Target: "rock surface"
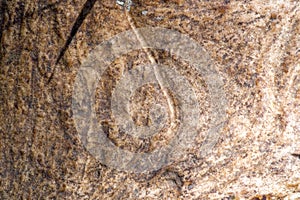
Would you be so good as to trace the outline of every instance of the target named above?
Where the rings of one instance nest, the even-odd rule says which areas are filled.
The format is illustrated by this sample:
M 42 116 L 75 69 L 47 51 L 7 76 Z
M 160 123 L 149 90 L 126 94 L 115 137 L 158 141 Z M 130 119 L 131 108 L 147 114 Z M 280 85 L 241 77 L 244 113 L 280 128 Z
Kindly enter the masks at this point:
M 134 25 L 133 27 L 121 6 L 110 0 L 97 1 L 83 21 L 76 34 L 70 33 L 86 2 L 82 0 L 71 1 L 13 0 L 1 2 L 0 11 L 0 64 L 0 134 L 0 199 L 211 199 L 300 199 L 300 9 L 300 2 L 295 0 L 283 1 L 256 0 L 234 1 L 177 0 L 155 1 L 136 0 L 132 3 L 129 14 Z M 197 73 L 189 63 L 164 50 L 135 50 L 117 58 L 104 73 L 97 87 L 96 108 L 97 118 L 104 128 L 108 138 L 118 147 L 133 152 L 152 152 L 155 148 L 167 145 L 180 124 L 180 107 L 171 91 L 167 91 L 173 100 L 175 116 L 178 122 L 169 133 L 171 120 L 166 118 L 170 113 L 167 100 L 157 84 L 147 84 L 137 90 L 130 99 L 130 108 L 133 122 L 139 126 L 148 126 L 154 119 L 165 119 L 166 127 L 150 139 L 140 139 L 119 131 L 110 109 L 113 92 L 123 72 L 150 63 L 149 54 L 157 62 L 176 70 L 189 81 L 200 106 L 201 118 L 198 122 L 202 124 L 194 145 L 181 157 L 157 170 L 143 173 L 120 171 L 102 163 L 87 151 L 75 127 L 72 109 L 72 94 L 77 73 L 89 54 L 103 42 L 120 33 L 136 28 L 152 26 L 175 30 L 192 38 L 208 54 L 213 67 L 223 82 L 223 90 L 226 96 L 226 118 L 209 152 L 203 156 L 201 150 L 212 120 L 209 115 L 217 98 L 212 98 L 207 81 L 201 73 Z M 73 38 L 64 53 L 62 49 L 69 38 Z M 161 115 L 150 113 L 153 106 Z M 57 60 L 62 51 L 62 58 Z

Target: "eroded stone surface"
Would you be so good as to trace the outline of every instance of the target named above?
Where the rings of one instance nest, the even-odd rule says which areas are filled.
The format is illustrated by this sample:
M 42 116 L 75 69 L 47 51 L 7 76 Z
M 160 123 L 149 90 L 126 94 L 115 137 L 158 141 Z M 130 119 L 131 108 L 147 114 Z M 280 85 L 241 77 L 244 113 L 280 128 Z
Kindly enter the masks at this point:
M 22 197 L 29 199 L 45 198 L 72 199 L 217 199 L 225 198 L 230 199 L 295 199 L 300 198 L 299 150 L 300 140 L 300 116 L 299 112 L 300 96 L 299 74 L 300 70 L 300 34 L 299 11 L 300 5 L 298 1 L 216 1 L 172 0 L 163 2 L 159 1 L 134 1 L 131 7 L 130 13 L 137 27 L 151 26 L 169 28 L 188 35 L 204 48 L 214 62 L 216 69 L 223 78 L 225 91 L 228 102 L 226 123 L 220 134 L 218 142 L 210 154 L 202 158 L 199 153 L 199 148 L 204 139 L 200 133 L 195 146 L 189 150 L 185 157 L 153 173 L 137 174 L 117 171 L 100 163 L 85 150 L 79 139 L 72 117 L 72 92 L 76 74 L 85 58 L 97 45 L 115 35 L 131 28 L 122 8 L 111 1 L 97 2 L 83 23 L 60 63 L 54 68 L 56 59 L 68 36 L 75 20 L 85 2 L 81 1 L 31 1 L 5 1 L 1 9 L 1 53 L 0 94 L 1 182 L 0 198 L 5 199 L 18 199 Z M 181 70 L 180 73 L 186 76 L 195 89 L 198 101 L 204 103 L 203 122 L 207 122 L 209 107 L 207 86 L 201 75 L 191 70 L 189 64 L 171 55 L 167 52 L 153 51 L 153 55 L 159 63 Z M 123 69 L 150 63 L 144 51 L 130 53 L 116 60 L 104 76 L 106 83 L 99 91 L 108 101 L 119 77 L 118 73 Z M 133 151 L 150 149 L 141 141 L 136 141 L 126 138 L 124 145 L 120 139 L 116 144 Z M 110 119 L 109 109 L 98 110 L 98 116 L 103 119 Z M 115 132 L 114 126 L 106 125 L 112 129 L 110 138 L 129 137 Z M 109 108 L 109 102 L 99 102 L 99 107 Z M 49 82 L 52 71 L 55 75 Z M 203 127 L 203 132 L 207 131 L 209 127 Z

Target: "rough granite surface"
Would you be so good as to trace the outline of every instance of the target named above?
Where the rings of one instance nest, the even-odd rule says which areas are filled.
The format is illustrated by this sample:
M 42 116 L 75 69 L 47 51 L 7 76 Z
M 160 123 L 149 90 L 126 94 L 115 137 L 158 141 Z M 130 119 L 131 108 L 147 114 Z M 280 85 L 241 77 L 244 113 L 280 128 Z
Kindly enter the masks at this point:
M 300 199 L 300 2 L 296 0 L 222 0 L 155 0 L 151 1 L 134 0 L 129 12 L 136 27 L 162 27 L 178 31 L 189 36 L 202 46 L 212 59 L 216 69 L 224 82 L 224 89 L 227 99 L 226 120 L 216 144 L 208 155 L 202 157 L 199 152 L 203 138 L 200 132 L 195 145 L 180 159 L 176 160 L 171 164 L 153 172 L 139 174 L 119 171 L 103 164 L 93 157 L 82 145 L 72 118 L 72 94 L 75 77 L 81 65 L 90 52 L 102 42 L 121 32 L 132 29 L 123 9 L 112 0 L 97 1 L 74 36 L 62 59 L 56 64 L 57 59 L 85 2 L 84 0 L 9 0 L 2 0 L 0 6 L 0 192 L 0 199 L 225 199 Z M 206 132 L 209 121 L 206 117 L 210 109 L 209 93 L 201 76 L 190 70 L 189 64 L 163 51 L 152 50 L 153 57 L 160 63 L 172 66 L 188 78 L 195 90 L 196 95 L 201 105 L 204 126 L 201 132 Z M 168 142 L 169 136 L 164 136 L 164 130 L 152 141 L 135 140 L 117 131 L 114 124 L 110 120 L 109 105 L 99 100 L 96 104 L 99 118 L 106 119 L 107 135 L 118 147 L 132 151 L 149 151 Z M 105 73 L 97 91 L 109 101 L 113 89 L 118 81 L 121 71 L 149 61 L 146 54 L 143 50 L 131 52 L 117 59 Z M 156 101 L 166 105 L 166 101 L 155 85 L 148 84 L 141 88 L 133 95 L 131 104 L 132 118 L 136 124 L 143 125 L 150 123 L 148 119 L 149 107 Z

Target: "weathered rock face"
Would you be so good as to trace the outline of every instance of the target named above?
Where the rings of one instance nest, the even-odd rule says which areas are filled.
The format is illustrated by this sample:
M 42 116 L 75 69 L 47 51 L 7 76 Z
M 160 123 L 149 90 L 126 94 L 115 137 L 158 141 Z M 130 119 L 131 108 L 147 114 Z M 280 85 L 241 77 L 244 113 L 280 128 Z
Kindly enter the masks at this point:
M 50 1 L 14 0 L 2 2 L 0 9 L 0 61 L 1 65 L 0 72 L 0 147 L 1 151 L 0 170 L 1 177 L 0 192 L 1 199 L 197 199 L 300 199 L 300 5 L 299 1 L 228 1 L 181 0 L 159 1 L 133 1 L 128 15 L 115 1 Z M 131 152 L 141 159 L 147 154 L 171 144 L 170 162 L 163 163 L 153 171 L 146 167 L 143 173 L 130 172 L 123 168 L 103 162 L 105 156 L 112 160 L 108 154 L 95 157 L 89 145 L 96 141 L 96 136 L 84 139 L 78 130 L 74 116 L 74 90 L 77 80 L 90 81 L 87 77 L 76 79 L 85 62 L 95 63 L 114 59 L 101 74 L 100 80 L 90 86 L 95 88 L 95 119 L 102 127 L 104 135 L 116 148 Z M 185 49 L 187 53 L 179 51 L 186 44 L 164 49 L 145 49 L 143 42 L 152 47 L 156 45 L 150 33 L 139 34 L 136 29 L 149 26 L 170 29 L 194 40 L 201 48 L 201 56 L 193 49 Z M 158 70 L 154 78 L 161 76 L 161 83 L 166 82 L 164 90 L 158 78 L 156 83 L 148 83 L 138 87 L 130 97 L 126 96 L 132 85 L 129 80 L 148 72 L 140 66 L 157 63 L 171 71 L 176 71 L 190 87 L 174 89 L 178 79 L 171 75 L 171 79 L 165 78 L 163 70 Z M 127 134 L 128 127 L 120 128 L 126 122 L 116 117 L 120 112 L 113 112 L 115 102 L 123 98 L 128 100 L 129 116 L 137 127 L 147 127 L 157 123 L 160 129 L 148 137 L 136 137 L 132 134 Z M 96 54 L 103 42 L 127 30 L 134 35 L 119 46 L 135 41 L 140 48 L 116 57 L 109 56 L 112 48 L 102 54 Z M 186 137 L 178 135 L 190 132 L 190 127 L 179 129 L 192 120 L 183 121 L 191 107 L 184 107 L 185 97 L 190 95 L 193 90 L 195 109 L 200 112 L 199 119 L 193 120 L 197 132 L 194 143 L 183 151 L 181 143 Z M 186 55 L 195 55 L 195 59 L 182 59 L 176 52 Z M 217 111 L 216 107 L 224 108 L 224 115 Z M 157 34 L 157 40 L 162 46 L 161 34 Z M 122 82 L 123 74 L 132 78 Z M 158 154 L 154 154 L 149 163 L 153 163 Z M 180 138 L 177 143 L 172 143 L 172 138 Z M 106 43 L 116 48 L 116 42 Z M 88 130 L 89 124 L 80 124 Z M 81 90 L 91 91 L 88 87 Z M 185 37 L 178 36 L 178 41 Z M 112 150 L 111 155 L 117 155 Z

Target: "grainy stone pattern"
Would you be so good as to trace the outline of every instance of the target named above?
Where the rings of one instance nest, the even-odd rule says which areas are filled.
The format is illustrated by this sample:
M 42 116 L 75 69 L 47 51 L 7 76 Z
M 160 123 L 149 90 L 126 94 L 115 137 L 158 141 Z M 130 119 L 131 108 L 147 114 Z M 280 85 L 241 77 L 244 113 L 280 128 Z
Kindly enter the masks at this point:
M 284 1 L 258 0 L 232 1 L 177 0 L 157 1 L 134 0 L 130 12 L 137 27 L 158 26 L 177 30 L 196 40 L 209 53 L 225 83 L 224 89 L 228 98 L 227 120 L 217 144 L 210 155 L 204 158 L 200 157 L 198 149 L 201 144 L 201 135 L 197 145 L 182 159 L 158 171 L 145 174 L 131 174 L 114 170 L 96 161 L 82 146 L 73 123 L 71 106 L 73 85 L 77 70 L 89 52 L 101 42 L 123 31 L 131 29 L 123 10 L 112 1 L 106 0 L 97 2 L 83 23 L 59 64 L 55 66 L 56 59 L 65 43 L 76 19 L 85 2 L 81 0 L 71 1 L 17 0 L 7 1 L 3 0 L 0 6 L 0 34 L 1 38 L 0 51 L 0 145 L 0 199 L 179 199 L 300 199 L 300 63 L 300 2 L 295 0 Z M 148 62 L 144 52 L 132 52 L 114 63 L 105 76 L 108 84 L 98 92 L 109 95 L 118 78 L 118 67 L 122 68 Z M 157 51 L 152 54 L 163 64 L 180 63 L 183 67 L 182 74 L 189 64 L 170 57 L 167 53 Z M 149 147 L 127 139 L 125 148 L 137 150 Z M 117 145 L 122 146 L 122 140 L 118 140 L 120 136 L 112 130 L 111 134 Z M 203 80 L 194 74 L 185 73 L 200 84 Z M 201 90 L 198 96 L 201 101 Z

